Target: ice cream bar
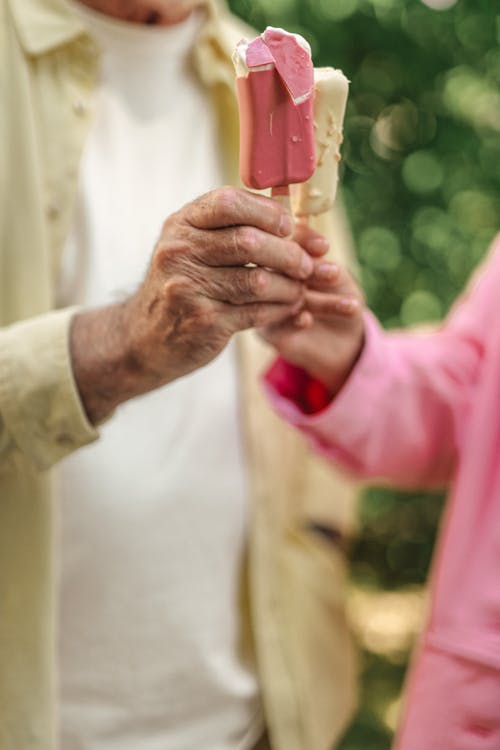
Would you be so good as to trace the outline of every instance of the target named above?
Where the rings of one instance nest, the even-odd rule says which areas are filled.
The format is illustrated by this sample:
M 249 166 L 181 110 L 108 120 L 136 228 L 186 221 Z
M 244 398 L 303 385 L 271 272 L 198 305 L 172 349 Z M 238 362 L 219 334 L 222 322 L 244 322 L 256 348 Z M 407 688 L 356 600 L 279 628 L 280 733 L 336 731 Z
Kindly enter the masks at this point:
M 314 69 L 314 126 L 316 149 L 316 168 L 311 178 L 292 190 L 292 200 L 294 212 L 297 216 L 319 215 L 331 209 L 335 200 L 337 190 L 340 155 L 339 149 L 343 139 L 343 123 L 348 93 L 348 80 L 340 70 L 328 67 Z
M 310 47 L 304 38 L 269 26 L 263 34 L 252 41 L 243 40 L 238 44 L 233 58 L 237 74 L 237 85 L 240 116 L 240 174 L 245 185 L 254 189 L 279 188 L 306 181 L 312 174 L 316 164 L 313 122 L 313 96 L 314 78 Z

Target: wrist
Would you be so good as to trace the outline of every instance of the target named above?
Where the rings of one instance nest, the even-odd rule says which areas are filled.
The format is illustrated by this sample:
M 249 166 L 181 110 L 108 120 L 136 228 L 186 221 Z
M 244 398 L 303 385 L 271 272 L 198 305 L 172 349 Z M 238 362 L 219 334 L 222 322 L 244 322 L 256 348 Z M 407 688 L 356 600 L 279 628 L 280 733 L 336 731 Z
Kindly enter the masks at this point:
M 347 351 L 336 353 L 335 359 L 307 368 L 311 377 L 321 382 L 328 391 L 332 399 L 336 397 L 350 377 L 358 362 L 363 351 L 365 338 L 363 328 Z
M 101 422 L 118 406 L 126 400 L 145 392 L 140 364 L 133 355 L 129 341 L 126 320 L 126 309 L 128 302 L 78 313 L 73 319 L 70 331 L 70 350 L 73 372 L 80 396 L 89 421 L 94 424 Z

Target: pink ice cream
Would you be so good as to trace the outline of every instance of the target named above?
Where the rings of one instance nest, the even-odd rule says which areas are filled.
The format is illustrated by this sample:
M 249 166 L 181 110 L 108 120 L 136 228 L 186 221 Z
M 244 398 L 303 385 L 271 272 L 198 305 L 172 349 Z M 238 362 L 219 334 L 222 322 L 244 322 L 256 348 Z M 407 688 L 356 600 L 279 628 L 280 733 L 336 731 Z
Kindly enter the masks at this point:
M 314 139 L 313 106 L 314 75 L 309 45 L 302 38 L 282 30 L 268 27 L 265 32 L 250 43 L 245 40 L 239 43 L 234 58 L 237 74 L 237 85 L 240 116 L 240 171 L 243 182 L 249 187 L 257 189 L 283 187 L 308 180 L 314 171 L 316 161 Z

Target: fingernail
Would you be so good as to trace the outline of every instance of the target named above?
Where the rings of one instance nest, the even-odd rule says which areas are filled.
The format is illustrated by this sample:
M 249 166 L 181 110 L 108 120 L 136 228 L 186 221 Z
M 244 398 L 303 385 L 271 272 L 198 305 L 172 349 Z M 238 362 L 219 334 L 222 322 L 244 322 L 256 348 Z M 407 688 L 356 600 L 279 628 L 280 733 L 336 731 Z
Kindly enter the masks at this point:
M 326 280 L 331 280 L 335 278 L 338 274 L 339 268 L 336 264 L 330 263 L 323 263 L 316 267 L 315 271 L 315 275 L 319 278 Z
M 342 312 L 349 313 L 353 312 L 359 307 L 359 303 L 357 299 L 353 298 L 343 298 L 339 303 L 339 308 Z
M 302 298 L 296 302 L 292 307 L 290 312 L 293 316 L 294 315 L 298 313 L 302 310 L 304 302 Z
M 314 263 L 310 256 L 303 252 L 301 263 L 301 269 L 302 275 L 306 278 L 310 276 L 313 271 L 314 267 Z
M 319 255 L 323 255 L 327 253 L 329 249 L 330 245 L 329 241 L 325 238 L 320 237 L 314 239 L 309 242 L 309 246 L 312 252 Z
M 308 326 L 310 318 L 310 312 L 304 311 L 297 315 L 294 319 L 294 325 L 299 328 L 303 328 Z
M 281 217 L 279 229 L 281 236 L 288 236 L 292 234 L 293 228 L 293 222 L 292 218 L 289 214 L 283 213 Z

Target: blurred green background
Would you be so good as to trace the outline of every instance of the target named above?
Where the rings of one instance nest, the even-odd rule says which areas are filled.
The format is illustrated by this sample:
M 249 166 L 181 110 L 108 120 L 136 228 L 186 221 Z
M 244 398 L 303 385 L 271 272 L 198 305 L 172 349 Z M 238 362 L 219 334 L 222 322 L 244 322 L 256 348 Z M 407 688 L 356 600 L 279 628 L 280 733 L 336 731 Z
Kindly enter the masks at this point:
M 369 304 L 387 327 L 439 320 L 445 313 L 500 227 L 500 2 L 494 0 L 318 0 L 230 0 L 233 11 L 260 30 L 269 24 L 300 32 L 311 42 L 315 64 L 340 67 L 352 82 L 345 126 L 342 174 L 343 194 L 351 221 Z M 443 502 L 437 495 L 403 494 L 374 488 L 362 499 L 360 533 L 353 551 L 353 584 L 349 607 L 353 625 L 363 652 L 363 691 L 360 709 L 341 746 L 341 750 L 388 750 L 398 717 L 400 692 L 410 648 L 422 618 L 423 591 Z

